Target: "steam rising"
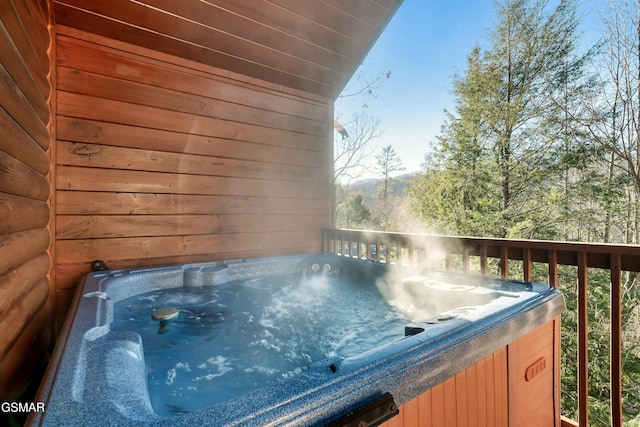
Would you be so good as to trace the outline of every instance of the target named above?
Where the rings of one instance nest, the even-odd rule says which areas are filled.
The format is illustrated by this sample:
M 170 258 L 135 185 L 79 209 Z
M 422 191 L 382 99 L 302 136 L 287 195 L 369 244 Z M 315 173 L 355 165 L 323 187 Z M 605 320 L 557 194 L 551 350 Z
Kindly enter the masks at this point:
M 412 234 L 407 246 L 412 248 L 410 254 L 403 254 L 396 265 L 389 265 L 386 274 L 376 281 L 376 285 L 383 296 L 393 307 L 415 322 L 421 321 L 446 311 L 469 304 L 469 299 L 465 292 L 476 285 L 461 285 L 459 280 L 451 281 L 438 272 L 443 270 L 443 260 L 447 253 L 460 252 L 460 242 L 456 242 L 453 246 L 450 240 L 444 241 L 435 236 Z M 388 250 L 395 245 L 393 243 L 383 244 Z

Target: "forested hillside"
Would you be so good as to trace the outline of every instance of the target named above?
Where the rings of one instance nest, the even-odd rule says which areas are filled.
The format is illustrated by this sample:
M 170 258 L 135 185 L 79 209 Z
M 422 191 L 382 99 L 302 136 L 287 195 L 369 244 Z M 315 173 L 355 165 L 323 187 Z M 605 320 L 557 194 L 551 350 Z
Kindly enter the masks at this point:
M 452 88 L 456 102 L 436 142 L 430 148 L 419 174 L 408 177 L 404 194 L 383 193 L 380 184 L 370 200 L 364 192 L 337 187 L 337 226 L 410 232 L 415 224 L 435 234 L 635 244 L 640 243 L 640 3 L 622 0 L 612 2 L 603 17 L 604 30 L 596 46 L 583 46 L 576 0 L 559 0 L 552 9 L 545 0 L 504 0 L 496 4 L 496 23 L 489 33 L 487 43 L 470 51 L 465 71 L 453 77 Z M 589 271 L 589 367 L 590 425 L 609 425 L 609 333 L 608 329 L 609 279 L 602 271 Z M 623 412 L 629 425 L 640 425 L 640 334 L 638 277 L 630 273 L 624 277 L 623 304 L 624 351 Z M 569 310 L 563 318 L 562 413 L 576 420 L 576 270 L 568 268 L 559 273 Z M 393 208 L 395 215 L 384 215 L 382 203 Z M 393 188 L 393 178 L 381 175 L 389 188 Z M 541 270 L 535 280 L 546 281 L 546 272 Z

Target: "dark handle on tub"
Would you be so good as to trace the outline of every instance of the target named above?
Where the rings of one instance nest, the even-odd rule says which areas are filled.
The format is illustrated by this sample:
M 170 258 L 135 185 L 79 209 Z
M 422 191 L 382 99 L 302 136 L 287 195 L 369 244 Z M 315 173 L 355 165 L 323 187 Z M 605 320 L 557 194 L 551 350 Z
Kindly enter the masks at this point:
M 534 377 L 535 377 L 543 371 L 545 370 L 546 366 L 546 361 L 543 356 L 535 361 L 530 365 L 526 368 L 525 375 L 525 379 L 527 382 L 532 381 Z
M 399 414 L 399 410 L 394 401 L 393 397 L 390 393 L 386 393 L 377 399 L 364 405 L 361 407 L 335 420 L 327 425 L 327 427 L 372 427 L 380 425 L 394 416 Z

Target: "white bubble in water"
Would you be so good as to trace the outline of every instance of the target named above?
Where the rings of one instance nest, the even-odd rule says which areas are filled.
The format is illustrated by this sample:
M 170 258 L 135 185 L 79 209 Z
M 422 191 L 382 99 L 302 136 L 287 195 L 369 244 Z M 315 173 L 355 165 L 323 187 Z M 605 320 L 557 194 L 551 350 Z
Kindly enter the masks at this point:
M 223 375 L 228 372 L 234 369 L 227 364 L 227 359 L 222 356 L 216 356 L 208 359 L 207 362 L 208 366 L 216 370 L 216 372 L 211 372 L 205 375 L 195 377 L 191 380 L 196 382 L 203 381 L 210 381 L 215 378 Z M 202 365 L 197 366 L 202 368 Z
M 184 371 L 187 372 L 191 372 L 190 366 L 188 362 L 185 363 L 179 362 L 175 365 L 175 369 L 179 369 Z
M 175 368 L 171 368 L 167 373 L 167 377 L 166 381 L 165 381 L 167 385 L 172 385 L 177 374 L 177 372 Z

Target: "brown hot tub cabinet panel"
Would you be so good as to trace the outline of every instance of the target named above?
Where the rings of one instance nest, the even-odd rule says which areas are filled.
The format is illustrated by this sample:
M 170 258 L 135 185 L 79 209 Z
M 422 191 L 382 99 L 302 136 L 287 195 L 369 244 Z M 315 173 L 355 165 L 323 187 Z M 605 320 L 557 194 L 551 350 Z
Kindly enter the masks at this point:
M 560 319 L 556 318 L 526 335 L 508 346 L 509 358 L 509 373 L 510 425 L 517 426 L 560 426 L 560 421 L 559 395 L 560 385 L 559 357 L 560 357 L 559 335 Z
M 401 406 L 398 415 L 381 425 L 385 427 L 486 426 L 547 427 L 560 426 L 560 411 L 555 399 L 559 391 L 559 366 L 556 360 L 560 350 L 554 339 L 555 331 L 559 329 L 560 319 L 556 318 L 509 344 Z

